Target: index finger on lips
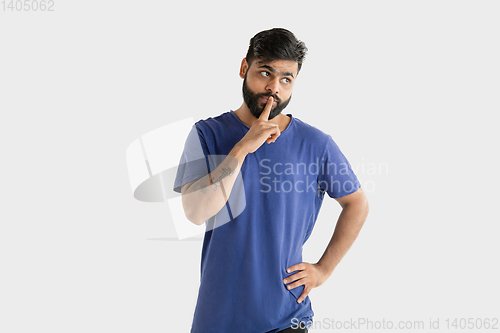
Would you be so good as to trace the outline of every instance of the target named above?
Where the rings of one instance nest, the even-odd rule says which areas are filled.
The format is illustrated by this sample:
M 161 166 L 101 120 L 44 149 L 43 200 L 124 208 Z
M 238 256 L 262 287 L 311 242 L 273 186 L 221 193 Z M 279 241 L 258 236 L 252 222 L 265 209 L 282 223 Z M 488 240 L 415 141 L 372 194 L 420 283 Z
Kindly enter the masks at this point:
M 266 122 L 269 118 L 270 113 L 273 103 L 274 100 L 272 96 L 271 95 L 268 99 L 268 100 L 264 109 L 259 118 L 261 120 L 265 120 Z

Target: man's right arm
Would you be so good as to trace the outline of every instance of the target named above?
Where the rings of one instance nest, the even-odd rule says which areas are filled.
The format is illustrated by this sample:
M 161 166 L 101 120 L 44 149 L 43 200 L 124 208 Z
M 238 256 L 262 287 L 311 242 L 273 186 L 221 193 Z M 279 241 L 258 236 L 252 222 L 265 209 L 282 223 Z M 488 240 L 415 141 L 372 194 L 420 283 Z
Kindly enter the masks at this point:
M 234 184 L 246 154 L 241 146 L 236 145 L 224 160 L 219 164 L 215 170 L 203 177 L 186 184 L 181 189 L 183 206 L 186 217 L 196 225 L 200 225 L 214 215 L 218 213 L 225 204 Z
M 212 172 L 201 178 L 185 184 L 181 187 L 182 201 L 185 214 L 188 220 L 197 225 L 200 225 L 220 211 L 227 201 L 242 165 L 247 154 L 255 152 L 264 142 L 270 143 L 275 141 L 280 134 L 278 125 L 268 121 L 269 116 L 273 101 L 272 96 L 268 101 L 260 117 L 254 122 L 249 130 L 245 135 L 233 148 L 222 162 Z

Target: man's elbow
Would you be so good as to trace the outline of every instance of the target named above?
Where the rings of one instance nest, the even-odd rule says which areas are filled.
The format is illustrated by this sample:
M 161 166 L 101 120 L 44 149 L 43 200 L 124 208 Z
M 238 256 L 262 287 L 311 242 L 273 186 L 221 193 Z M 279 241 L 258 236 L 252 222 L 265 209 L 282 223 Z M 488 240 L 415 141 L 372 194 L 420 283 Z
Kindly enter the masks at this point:
M 198 226 L 203 224 L 206 221 L 202 218 L 204 217 L 199 216 L 199 209 L 195 209 L 197 208 L 195 204 L 186 202 L 183 197 L 182 201 L 184 213 L 187 219 L 194 224 Z
M 187 219 L 194 224 L 198 226 L 204 223 L 204 220 L 201 219 L 196 212 L 191 209 L 186 209 L 186 207 L 184 207 L 184 212 Z

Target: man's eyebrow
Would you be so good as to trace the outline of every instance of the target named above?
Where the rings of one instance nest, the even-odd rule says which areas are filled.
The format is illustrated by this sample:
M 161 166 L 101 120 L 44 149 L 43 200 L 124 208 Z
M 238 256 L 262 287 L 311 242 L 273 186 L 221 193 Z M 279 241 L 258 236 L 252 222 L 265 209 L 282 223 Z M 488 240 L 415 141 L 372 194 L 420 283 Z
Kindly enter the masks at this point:
M 262 65 L 258 67 L 261 68 L 265 68 L 272 72 L 272 73 L 276 73 L 277 72 L 276 69 L 268 65 Z M 294 77 L 293 73 L 289 72 L 279 72 L 285 76 L 291 76 L 293 79 Z

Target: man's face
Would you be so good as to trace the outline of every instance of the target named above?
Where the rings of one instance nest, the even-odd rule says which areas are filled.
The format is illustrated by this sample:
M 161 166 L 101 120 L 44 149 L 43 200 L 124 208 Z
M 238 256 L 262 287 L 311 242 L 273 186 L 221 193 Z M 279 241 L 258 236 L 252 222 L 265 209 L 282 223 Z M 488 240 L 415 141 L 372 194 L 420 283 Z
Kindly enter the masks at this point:
M 277 60 L 270 62 L 261 61 L 257 59 L 252 64 L 245 73 L 243 84 L 243 97 L 245 102 L 253 116 L 258 118 L 262 112 L 267 102 L 268 97 L 273 96 L 274 100 L 273 106 L 270 113 L 269 120 L 280 114 L 290 101 L 294 82 L 297 76 L 298 63 L 287 60 Z

